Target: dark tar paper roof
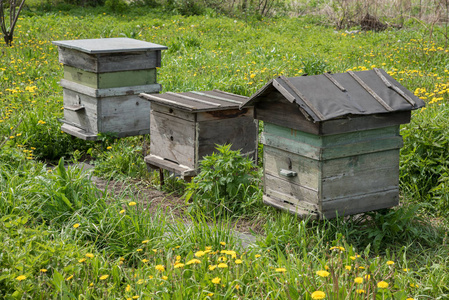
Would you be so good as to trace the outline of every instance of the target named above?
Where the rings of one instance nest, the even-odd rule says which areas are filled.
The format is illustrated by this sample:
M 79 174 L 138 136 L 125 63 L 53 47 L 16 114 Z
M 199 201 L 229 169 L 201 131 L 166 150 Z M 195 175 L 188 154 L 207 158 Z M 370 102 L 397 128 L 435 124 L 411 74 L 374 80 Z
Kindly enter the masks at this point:
M 425 106 L 424 101 L 420 99 L 381 69 L 374 69 L 369 71 L 349 72 L 337 74 L 327 74 L 287 78 L 282 76 L 272 80 L 263 87 L 239 107 L 255 106 L 260 101 L 270 101 L 270 96 L 273 92 L 282 94 L 289 102 L 296 104 L 306 118 L 315 122 L 339 118 L 349 115 L 365 115 L 414 110 Z

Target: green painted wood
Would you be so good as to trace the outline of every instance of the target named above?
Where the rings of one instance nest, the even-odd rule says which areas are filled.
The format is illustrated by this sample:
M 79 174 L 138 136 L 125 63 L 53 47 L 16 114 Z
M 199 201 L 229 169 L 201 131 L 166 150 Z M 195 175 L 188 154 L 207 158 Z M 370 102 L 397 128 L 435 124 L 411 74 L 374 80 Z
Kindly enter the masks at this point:
M 322 136 L 309 133 L 266 122 L 264 125 L 264 132 L 284 138 L 318 147 L 323 147 L 335 145 L 353 143 L 361 141 L 393 136 L 399 136 L 400 127 L 398 125 L 374 129 L 332 135 Z
M 65 65 L 64 68 L 64 77 L 65 79 L 97 89 L 113 88 L 120 87 L 132 86 L 147 85 L 156 83 L 156 69 L 138 70 L 103 73 L 96 73 Z
M 332 159 L 342 157 L 346 157 L 368 153 L 383 151 L 393 149 L 398 149 L 402 147 L 403 141 L 401 136 L 397 136 L 375 139 L 358 142 L 327 147 L 318 147 L 305 143 L 298 142 L 293 140 L 277 136 L 264 132 L 261 138 L 261 142 L 265 145 L 280 149 L 299 155 L 320 160 Z

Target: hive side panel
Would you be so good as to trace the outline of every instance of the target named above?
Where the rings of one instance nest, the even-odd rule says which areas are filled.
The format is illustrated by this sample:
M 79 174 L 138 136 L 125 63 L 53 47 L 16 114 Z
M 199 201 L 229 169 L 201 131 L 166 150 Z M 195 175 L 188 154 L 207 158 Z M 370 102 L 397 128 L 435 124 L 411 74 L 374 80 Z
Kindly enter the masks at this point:
M 98 72 L 97 59 L 96 55 L 86 53 L 72 49 L 61 47 L 59 47 L 59 62 L 65 65 L 75 67 L 84 70 L 92 72 Z
M 85 95 L 69 89 L 63 88 L 63 99 L 64 107 L 80 106 L 85 108 L 80 110 L 75 111 L 67 109 L 64 109 L 64 119 L 68 122 L 74 124 L 88 132 L 94 133 L 98 133 L 98 101 L 96 98 Z
M 197 114 L 195 113 L 184 111 L 179 109 L 164 105 L 161 105 L 156 102 L 151 102 L 152 104 L 151 103 L 152 110 L 161 113 L 169 115 L 178 118 L 193 122 L 195 122 Z
M 99 127 L 99 132 L 106 132 L 117 133 L 117 137 L 123 137 L 150 133 L 150 102 L 140 98 L 136 95 L 125 95 L 126 96 L 103 97 L 98 101 L 101 106 L 101 112 Z
M 98 54 L 98 73 L 110 72 L 134 70 L 149 69 L 160 67 L 160 54 L 157 53 L 161 50 L 155 51 L 149 51 L 141 52 L 143 51 L 122 53 Z
M 232 144 L 231 150 L 240 150 L 242 154 L 248 155 L 255 160 L 257 153 L 257 142 L 258 128 L 257 124 L 251 116 L 241 116 L 239 117 L 204 121 L 198 122 L 198 158 L 201 159 L 205 156 L 211 154 L 216 151 L 216 145 Z
M 359 195 L 352 197 L 347 197 L 331 201 L 322 202 L 322 213 L 325 218 L 335 218 L 337 215 L 342 216 L 355 214 L 365 212 L 392 207 L 399 204 L 399 188 L 394 188 L 394 189 Z
M 151 110 L 151 128 L 150 132 L 151 136 L 150 153 L 157 156 L 164 158 L 193 169 L 195 169 L 195 135 L 196 127 L 195 122 L 193 122 Z
M 264 165 L 265 173 L 288 181 L 294 184 L 296 184 L 312 190 L 318 191 L 318 186 L 320 179 L 320 165 L 318 161 L 279 149 L 268 146 L 264 146 Z M 282 176 L 281 170 L 290 170 L 296 173 L 296 175 L 291 177 Z

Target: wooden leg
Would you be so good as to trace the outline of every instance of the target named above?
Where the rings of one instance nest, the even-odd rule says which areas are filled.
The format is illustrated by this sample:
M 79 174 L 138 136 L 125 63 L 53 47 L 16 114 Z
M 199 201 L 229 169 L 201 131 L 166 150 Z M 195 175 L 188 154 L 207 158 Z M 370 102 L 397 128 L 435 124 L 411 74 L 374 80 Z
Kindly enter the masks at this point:
M 160 182 L 160 183 L 161 188 L 164 184 L 164 170 L 161 168 L 159 168 Z

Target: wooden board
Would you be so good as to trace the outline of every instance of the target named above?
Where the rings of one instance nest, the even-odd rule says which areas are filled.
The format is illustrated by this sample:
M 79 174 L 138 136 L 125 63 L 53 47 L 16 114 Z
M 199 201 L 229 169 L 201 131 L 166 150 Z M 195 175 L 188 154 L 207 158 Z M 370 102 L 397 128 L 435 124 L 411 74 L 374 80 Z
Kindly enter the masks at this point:
M 153 101 L 149 101 L 151 102 L 151 106 L 153 111 L 158 112 L 165 114 L 182 119 L 193 122 L 197 122 L 196 121 L 197 114 L 176 108 L 170 106 L 162 105 Z
M 301 218 L 306 218 L 317 219 L 319 216 L 319 214 L 315 212 L 306 210 L 301 208 L 279 200 L 269 196 L 265 195 L 263 197 L 263 202 L 276 208 L 285 210 L 291 213 L 296 215 Z
M 352 143 L 329 147 L 318 147 L 307 144 L 294 141 L 290 139 L 284 138 L 266 133 L 262 133 L 261 142 L 265 145 L 284 150 L 299 155 L 319 160 L 333 159 L 335 158 L 352 156 L 362 154 L 388 150 L 393 149 L 399 149 L 403 144 L 402 136 L 396 136 Z
M 98 100 L 95 98 L 81 94 L 71 90 L 63 88 L 63 99 L 64 107 L 70 106 L 74 106 L 79 105 L 85 108 L 82 110 L 75 111 L 67 109 L 64 109 L 64 119 L 69 122 L 77 125 L 77 127 L 81 128 L 87 132 L 95 134 L 99 133 L 98 118 Z
M 337 214 L 341 216 L 351 215 L 370 211 L 393 207 L 399 204 L 399 188 L 394 188 L 394 189 L 379 191 L 372 193 L 366 193 L 362 195 L 337 199 L 333 201 L 327 201 L 322 203 L 321 212 L 323 218 L 335 218 Z
M 270 147 L 271 146 L 264 146 L 264 170 L 265 174 L 282 178 L 290 182 L 318 192 L 320 181 L 321 169 L 319 161 L 302 156 L 296 155 L 290 152 Z M 293 170 L 297 175 L 293 177 L 287 177 L 280 175 L 281 170 Z
M 114 96 L 133 95 L 138 95 L 141 93 L 156 93 L 160 92 L 161 88 L 161 84 L 154 84 L 138 86 L 129 86 L 112 88 L 98 89 L 93 88 L 88 86 L 64 79 L 60 80 L 60 85 L 64 88 L 69 89 L 88 96 L 98 98 Z
M 152 110 L 151 113 L 151 128 L 150 132 L 151 136 L 150 154 L 155 155 L 195 170 L 196 153 L 195 148 L 197 139 L 196 126 L 194 122 L 189 121 Z
M 232 144 L 231 149 L 234 150 L 240 150 L 243 155 L 246 155 L 257 161 L 258 135 L 258 125 L 252 117 L 239 117 L 233 118 L 221 119 L 197 122 L 197 143 L 197 157 L 200 161 L 205 155 L 210 155 L 216 151 L 217 145 Z
M 149 69 L 157 68 L 161 66 L 161 50 L 151 51 L 143 51 L 118 53 L 91 54 L 72 49 L 59 47 L 59 62 L 63 64 L 81 69 L 90 72 L 99 73 L 123 71 Z
M 182 176 L 182 178 L 187 177 L 192 177 L 197 175 L 197 170 L 191 169 L 187 167 L 167 160 L 161 157 L 156 156 L 150 154 L 144 158 L 144 160 L 150 168 L 155 169 L 162 169 L 167 170 L 174 173 L 174 174 L 178 174 Z
M 61 131 L 62 131 L 76 137 L 80 138 L 84 140 L 93 141 L 97 140 L 97 135 L 86 131 L 80 128 L 66 124 L 63 124 L 61 127 Z
M 155 84 L 156 82 L 156 69 L 137 70 L 105 73 L 96 73 L 85 71 L 84 70 L 66 65 L 64 68 L 64 77 L 65 79 L 97 89 L 101 89 L 144 85 Z

